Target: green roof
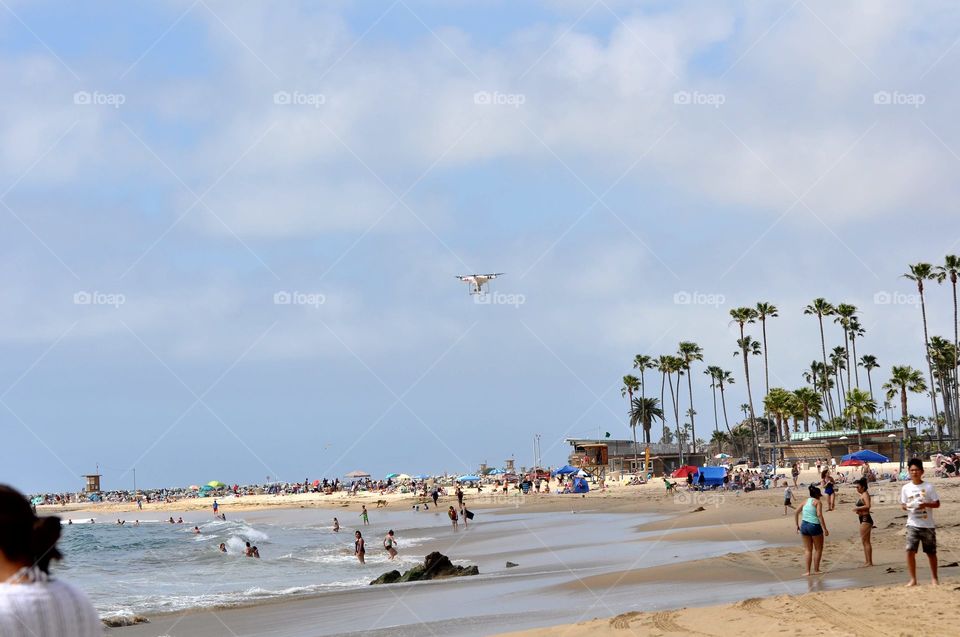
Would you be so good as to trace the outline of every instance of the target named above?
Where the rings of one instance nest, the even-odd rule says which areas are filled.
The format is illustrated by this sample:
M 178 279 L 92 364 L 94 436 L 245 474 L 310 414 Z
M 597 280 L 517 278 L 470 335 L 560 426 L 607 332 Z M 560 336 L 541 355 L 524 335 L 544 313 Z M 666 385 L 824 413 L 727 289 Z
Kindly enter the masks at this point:
M 790 439 L 792 442 L 829 439 L 844 436 L 853 437 L 859 433 L 855 428 L 848 430 L 823 431 L 809 432 L 792 432 Z M 897 426 L 885 427 L 887 428 L 864 430 L 862 435 L 869 436 L 873 436 L 879 434 L 900 433 L 903 427 Z

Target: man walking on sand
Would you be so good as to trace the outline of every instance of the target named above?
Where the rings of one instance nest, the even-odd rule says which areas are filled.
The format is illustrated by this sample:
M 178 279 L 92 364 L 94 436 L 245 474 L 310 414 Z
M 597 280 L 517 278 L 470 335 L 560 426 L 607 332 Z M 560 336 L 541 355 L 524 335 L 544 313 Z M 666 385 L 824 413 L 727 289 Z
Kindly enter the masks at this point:
M 910 580 L 907 586 L 917 586 L 916 567 L 916 558 L 918 547 L 922 545 L 923 551 L 927 556 L 931 571 L 933 585 L 938 585 L 938 570 L 936 532 L 932 509 L 940 508 L 939 498 L 933 485 L 923 481 L 924 471 L 922 461 L 918 458 L 912 458 L 908 464 L 910 482 L 902 487 L 900 499 L 902 509 L 908 513 L 906 525 L 906 559 Z

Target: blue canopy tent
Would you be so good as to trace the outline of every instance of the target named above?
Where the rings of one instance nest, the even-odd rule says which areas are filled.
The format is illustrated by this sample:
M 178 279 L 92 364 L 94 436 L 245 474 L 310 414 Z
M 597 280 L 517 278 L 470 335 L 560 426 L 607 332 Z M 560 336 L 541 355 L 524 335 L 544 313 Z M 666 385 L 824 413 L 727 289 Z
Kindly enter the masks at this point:
M 569 465 L 566 465 L 558 469 L 553 472 L 553 475 L 563 475 L 574 474 L 580 471 L 580 469 L 573 467 Z
M 876 452 L 869 450 L 860 450 L 860 451 L 842 456 L 842 461 L 851 460 L 858 460 L 862 462 L 869 463 L 871 462 L 876 463 L 890 462 L 888 458 Z
M 575 477 L 573 481 L 573 493 L 580 494 L 588 493 L 590 489 L 588 484 L 585 478 L 581 477 Z
M 718 486 L 722 485 L 725 477 L 727 475 L 726 468 L 721 466 L 708 466 L 706 467 L 699 467 L 693 478 L 694 485 L 700 485 L 700 475 L 704 476 L 703 486 Z

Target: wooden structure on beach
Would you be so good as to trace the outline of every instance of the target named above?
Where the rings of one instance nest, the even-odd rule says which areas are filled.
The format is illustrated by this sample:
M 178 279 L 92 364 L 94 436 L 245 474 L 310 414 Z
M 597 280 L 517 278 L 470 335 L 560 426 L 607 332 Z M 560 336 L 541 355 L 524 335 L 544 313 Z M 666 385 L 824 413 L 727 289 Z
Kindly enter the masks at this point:
M 807 432 L 791 432 L 790 441 L 766 443 L 760 443 L 761 448 L 776 449 L 778 458 L 782 457 L 788 463 L 802 461 L 813 463 L 818 459 L 827 460 L 840 457 L 859 450 L 856 429 L 846 430 Z M 874 451 L 894 461 L 901 461 L 901 443 L 903 435 L 903 426 L 890 426 L 882 429 L 862 430 L 863 449 Z M 914 428 L 908 428 L 908 436 L 916 435 Z M 910 451 L 904 450 L 904 460 Z
M 85 488 L 85 492 L 90 493 L 98 493 L 101 491 L 100 482 L 101 474 L 97 473 L 98 474 L 92 474 L 84 475 L 86 482 Z
M 566 439 L 572 448 L 567 464 L 581 468 L 599 477 L 609 472 L 620 473 L 637 473 L 646 470 L 656 475 L 668 474 L 681 465 L 678 445 L 655 443 L 648 445 L 630 440 L 610 439 Z M 702 453 L 693 454 L 688 448 L 683 455 L 683 464 L 703 465 L 707 457 Z M 650 450 L 650 460 L 649 467 L 645 467 L 645 457 L 647 446 Z

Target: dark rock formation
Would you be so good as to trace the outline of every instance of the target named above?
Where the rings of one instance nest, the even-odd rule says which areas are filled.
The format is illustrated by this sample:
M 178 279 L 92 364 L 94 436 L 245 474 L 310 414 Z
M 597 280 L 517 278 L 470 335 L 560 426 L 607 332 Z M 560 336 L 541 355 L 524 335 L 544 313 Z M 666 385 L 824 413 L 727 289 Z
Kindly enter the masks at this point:
M 435 551 L 426 556 L 423 564 L 415 566 L 402 575 L 396 570 L 384 574 L 372 581 L 370 585 L 379 584 L 401 582 L 421 581 L 463 576 L 478 575 L 479 571 L 476 565 L 466 567 L 453 565 L 447 556 Z

